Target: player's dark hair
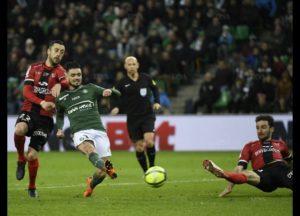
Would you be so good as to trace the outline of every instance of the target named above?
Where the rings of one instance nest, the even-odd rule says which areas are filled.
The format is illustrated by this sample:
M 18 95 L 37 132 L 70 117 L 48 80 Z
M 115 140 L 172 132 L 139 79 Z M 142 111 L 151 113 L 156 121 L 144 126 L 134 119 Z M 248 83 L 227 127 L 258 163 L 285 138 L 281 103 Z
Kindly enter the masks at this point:
M 65 68 L 67 72 L 71 69 L 80 68 L 81 68 L 80 64 L 75 61 L 70 61 L 66 63 L 64 68 Z
M 261 115 L 257 116 L 255 121 L 257 122 L 260 121 L 268 121 L 268 123 L 270 127 L 274 127 L 274 120 L 272 116 L 268 115 Z
M 55 43 L 58 44 L 63 45 L 64 47 L 64 45 L 63 41 L 59 40 L 53 40 L 49 42 L 48 47 L 51 48 Z

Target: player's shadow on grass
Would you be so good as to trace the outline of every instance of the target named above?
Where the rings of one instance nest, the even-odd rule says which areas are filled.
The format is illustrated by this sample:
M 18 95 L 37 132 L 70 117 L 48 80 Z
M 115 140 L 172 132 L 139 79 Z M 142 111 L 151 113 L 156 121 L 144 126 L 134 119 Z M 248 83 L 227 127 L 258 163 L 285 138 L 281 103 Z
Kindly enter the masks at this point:
M 276 194 L 269 194 L 265 193 L 267 194 L 251 194 L 253 195 L 249 194 L 233 194 L 229 195 L 226 197 L 223 198 L 244 198 L 242 197 L 249 198 L 276 198 L 289 197 L 293 197 L 293 193 Z

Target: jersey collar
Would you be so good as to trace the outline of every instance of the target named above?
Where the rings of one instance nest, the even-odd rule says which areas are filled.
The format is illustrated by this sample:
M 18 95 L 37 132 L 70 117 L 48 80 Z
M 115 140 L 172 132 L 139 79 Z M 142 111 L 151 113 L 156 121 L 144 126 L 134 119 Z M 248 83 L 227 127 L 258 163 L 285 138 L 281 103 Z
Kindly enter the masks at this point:
M 57 67 L 58 67 L 59 64 L 56 65 L 52 67 L 47 66 L 45 61 L 44 63 L 43 61 L 43 65 L 44 69 L 49 70 L 51 70 Z
M 82 88 L 83 86 L 84 85 L 80 85 L 79 87 L 73 90 L 66 90 L 66 92 L 76 92 L 77 90 Z

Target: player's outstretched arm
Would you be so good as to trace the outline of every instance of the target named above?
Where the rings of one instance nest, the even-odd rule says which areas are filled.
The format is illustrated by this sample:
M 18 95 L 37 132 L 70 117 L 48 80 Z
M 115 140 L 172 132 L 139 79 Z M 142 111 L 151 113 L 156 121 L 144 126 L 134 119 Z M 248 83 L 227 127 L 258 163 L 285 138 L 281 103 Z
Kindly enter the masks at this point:
M 105 89 L 102 94 L 103 97 L 108 97 L 112 95 L 113 94 L 119 96 L 121 96 L 121 94 L 118 90 L 114 89 Z
M 122 109 L 121 105 L 122 103 L 121 104 L 122 99 L 121 99 L 123 95 L 122 95 L 121 91 L 122 92 L 121 84 L 120 83 L 115 87 L 111 88 L 112 93 L 118 97 L 112 97 L 110 101 L 111 103 L 111 107 L 113 107 L 110 113 L 112 115 L 116 115 L 120 112 L 120 108 Z
M 61 91 L 61 85 L 62 84 L 58 83 L 56 84 L 52 87 L 51 92 L 52 96 L 56 98 L 57 97 L 58 97 Z
M 114 88 L 110 89 L 112 90 L 112 94 L 116 95 L 117 96 L 121 96 L 121 92 L 118 90 Z
M 111 96 L 112 92 L 111 89 L 105 89 L 104 91 L 103 89 L 102 95 L 103 97 L 107 97 Z

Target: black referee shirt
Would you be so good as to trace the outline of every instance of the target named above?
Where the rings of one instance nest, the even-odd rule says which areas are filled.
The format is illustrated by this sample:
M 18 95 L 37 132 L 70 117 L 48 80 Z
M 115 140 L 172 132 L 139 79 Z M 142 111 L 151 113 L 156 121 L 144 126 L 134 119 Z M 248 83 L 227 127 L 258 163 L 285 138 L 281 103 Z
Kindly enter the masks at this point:
M 120 80 L 115 87 L 115 88 L 121 92 L 121 96 L 119 99 L 115 98 L 112 102 L 112 108 L 117 107 L 120 109 L 120 113 L 125 113 L 130 116 L 135 115 L 141 115 L 154 114 L 152 105 L 150 100 L 153 93 L 155 103 L 160 103 L 159 96 L 159 92 L 156 84 L 154 80 L 148 75 L 143 73 L 139 73 L 138 81 L 134 81 L 127 76 Z M 152 94 L 151 93 L 152 90 Z

